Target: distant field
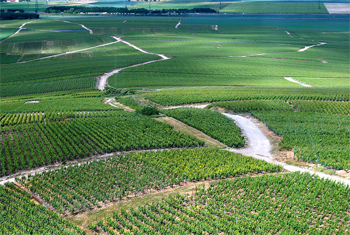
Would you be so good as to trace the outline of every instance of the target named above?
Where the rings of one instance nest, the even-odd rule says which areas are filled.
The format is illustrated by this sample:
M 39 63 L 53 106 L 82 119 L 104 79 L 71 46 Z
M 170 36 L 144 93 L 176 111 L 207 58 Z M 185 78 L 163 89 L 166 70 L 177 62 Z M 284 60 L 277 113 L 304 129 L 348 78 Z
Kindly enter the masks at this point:
M 0 41 L 6 38 L 16 32 L 16 29 L 0 29 Z
M 323 3 L 320 4 L 318 3 L 294 2 L 236 2 L 238 3 L 233 3 L 227 6 L 220 10 L 221 13 L 235 13 L 256 14 L 314 14 L 328 14 L 327 10 Z
M 266 99 L 270 100 L 277 99 L 287 100 L 291 99 L 314 100 L 331 100 L 348 101 L 350 100 L 349 93 L 349 89 L 343 86 L 343 88 L 320 88 L 290 87 L 291 88 L 283 87 L 265 87 L 239 86 L 233 87 L 226 86 L 218 87 L 214 86 L 206 87 L 200 87 L 175 88 L 163 89 L 159 91 L 152 92 L 146 95 L 146 98 L 155 102 L 166 106 L 169 105 L 177 105 L 195 103 L 211 102 L 220 101 L 238 100 L 261 99 Z
M 220 10 L 220 6 L 223 8 L 229 5 L 229 3 L 225 3 L 221 4 L 216 2 L 157 2 L 152 2 L 151 5 L 151 10 L 173 9 L 183 9 L 204 8 L 209 8 L 214 9 L 218 11 Z M 149 3 L 139 3 L 128 7 L 131 8 L 144 8 L 149 9 Z

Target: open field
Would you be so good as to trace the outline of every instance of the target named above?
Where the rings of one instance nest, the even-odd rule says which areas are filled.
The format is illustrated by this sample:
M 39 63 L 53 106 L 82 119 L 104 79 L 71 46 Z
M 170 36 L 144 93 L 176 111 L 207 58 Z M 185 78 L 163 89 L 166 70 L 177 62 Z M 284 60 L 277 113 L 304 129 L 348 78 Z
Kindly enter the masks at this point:
M 23 20 L 1 21 L 0 38 L 5 38 L 14 32 L 18 33 L 0 43 L 0 222 L 0 234 L 241 234 L 349 234 L 349 199 L 350 186 L 349 112 L 349 46 L 350 38 L 349 15 L 327 13 L 322 1 L 254 2 L 222 2 L 215 0 L 203 3 L 199 0 L 194 2 L 172 1 L 150 3 L 152 8 L 213 7 L 228 14 L 177 16 L 109 16 L 47 15 L 29 23 Z M 81 4 L 108 6 L 115 5 L 123 6 L 123 2 L 105 1 Z M 1 3 L 1 8 L 30 5 L 34 2 L 16 4 Z M 148 8 L 148 3 L 132 1 L 126 4 Z
M 315 3 L 291 2 L 236 2 L 238 3 L 233 3 L 227 6 L 220 10 L 221 13 L 235 13 L 256 14 L 329 14 L 324 4 Z

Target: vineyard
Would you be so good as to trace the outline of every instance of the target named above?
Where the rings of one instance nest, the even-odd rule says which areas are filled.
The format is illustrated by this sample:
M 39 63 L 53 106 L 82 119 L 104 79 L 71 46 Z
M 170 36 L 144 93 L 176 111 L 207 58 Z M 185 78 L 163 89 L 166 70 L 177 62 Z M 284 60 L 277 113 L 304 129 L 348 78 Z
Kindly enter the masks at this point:
M 7 126 L 1 128 L 1 144 L 0 155 L 1 175 L 5 175 L 13 173 L 19 170 L 30 169 L 45 165 L 63 161 L 88 157 L 95 154 L 99 154 L 116 151 L 177 147 L 187 147 L 204 145 L 203 141 L 199 141 L 194 138 L 173 130 L 172 126 L 164 124 L 148 118 L 134 114 L 125 112 L 121 112 L 114 117 L 102 118 L 93 118 L 71 119 L 64 122 L 54 122 Z
M 291 101 L 291 103 L 294 107 L 295 109 L 299 111 L 312 112 L 316 112 L 332 114 L 345 115 L 349 115 L 350 113 L 350 103 L 348 102 L 343 102 L 345 103 L 339 102 L 333 102 L 327 101 L 329 102 L 315 101 L 306 101 L 294 100 L 296 101 Z
M 265 123 L 269 128 L 279 135 L 283 135 L 283 139 L 279 144 L 281 149 L 293 149 L 297 160 L 301 160 L 305 162 L 319 163 L 326 166 L 330 166 L 339 170 L 341 169 L 350 170 L 350 147 L 349 149 L 350 135 L 349 127 L 350 125 L 350 117 L 347 115 L 339 115 L 319 113 L 284 111 L 275 111 L 271 112 L 263 111 L 253 111 L 252 114 Z
M 281 149 L 293 150 L 296 159 L 311 163 L 317 163 L 337 169 L 350 169 L 350 149 L 348 145 L 350 141 L 349 134 L 350 119 L 348 115 L 349 109 L 349 102 L 311 101 L 294 100 L 287 102 L 276 100 L 248 100 L 243 101 L 220 102 L 209 105 L 208 108 L 215 107 L 221 107 L 234 112 L 249 112 L 262 121 L 270 129 L 280 136 L 283 136 L 283 140 L 279 144 Z
M 63 80 L 55 80 L 41 81 L 25 83 L 18 84 L 18 83 L 2 85 L 0 87 L 1 97 L 15 96 L 31 94 L 35 94 L 52 92 L 63 91 L 82 89 L 87 89 L 96 88 L 97 77 L 88 77 L 86 78 L 67 79 Z
M 281 175 L 269 175 L 258 177 L 252 177 L 236 178 L 232 180 L 223 180 L 211 183 L 209 188 L 197 187 L 194 195 L 178 195 L 153 203 L 149 203 L 145 206 L 131 207 L 129 211 L 123 210 L 119 213 L 114 213 L 112 217 L 101 219 L 95 224 L 90 223 L 89 227 L 92 231 L 110 234 L 235 234 L 348 234 L 350 222 L 349 205 L 349 188 L 308 174 L 293 173 Z
M 33 200 L 30 199 L 30 194 L 18 189 L 14 184 L 7 184 L 6 187 L 0 185 L 0 234 L 56 234 L 79 235 L 87 234 L 85 231 L 70 223 L 55 213 L 50 211 L 43 206 L 35 204 Z
M 230 119 L 219 113 L 214 111 L 194 108 L 180 108 L 176 109 L 162 110 L 162 113 L 177 119 L 183 122 L 188 125 L 200 130 L 211 137 L 220 141 L 228 146 L 232 146 L 243 147 L 245 143 L 244 137 L 241 134 L 241 129 Z
M 61 214 L 66 214 L 77 213 L 102 206 L 109 203 L 120 201 L 132 196 L 140 195 L 171 187 L 182 185 L 188 182 L 213 179 L 218 179 L 241 175 L 247 173 L 273 172 L 282 170 L 280 166 L 270 164 L 263 161 L 229 152 L 221 150 L 211 149 L 201 149 L 185 150 L 174 150 L 154 151 L 134 153 L 129 153 L 125 155 L 118 155 L 114 157 L 66 168 L 62 168 L 54 171 L 47 172 L 24 179 L 20 180 L 21 184 L 53 206 Z
M 309 89 L 311 88 L 278 88 L 250 87 L 206 87 L 184 88 L 177 88 L 165 89 L 147 94 L 146 98 L 157 103 L 165 106 L 207 102 L 217 102 L 222 101 L 259 99 L 268 100 L 314 100 L 319 101 L 323 100 L 330 101 L 349 101 L 350 99 L 348 89 L 335 88 L 329 89 L 315 88 Z
M 208 106 L 207 107 L 207 108 L 218 107 L 224 108 L 230 110 L 234 112 L 250 112 L 254 110 L 261 111 L 268 111 L 279 110 L 284 111 L 291 110 L 290 106 L 287 102 L 278 100 L 242 100 L 240 101 L 222 102 L 218 103 L 214 103 Z
M 60 121 L 63 121 L 76 118 L 94 118 L 111 117 L 123 115 L 123 112 L 113 111 L 114 110 L 108 111 L 74 111 L 50 111 L 43 113 L 41 112 L 25 113 L 9 114 L 11 113 L 4 114 L 0 114 L 0 125 L 2 126 L 22 124 L 41 123 Z

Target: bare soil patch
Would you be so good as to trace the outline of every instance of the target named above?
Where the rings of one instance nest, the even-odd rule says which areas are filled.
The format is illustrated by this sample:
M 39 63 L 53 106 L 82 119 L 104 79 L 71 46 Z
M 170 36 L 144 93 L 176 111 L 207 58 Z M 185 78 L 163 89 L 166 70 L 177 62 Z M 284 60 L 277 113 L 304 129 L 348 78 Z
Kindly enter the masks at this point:
M 32 101 L 28 101 L 24 102 L 24 104 L 35 103 L 39 103 L 41 101 L 39 100 L 36 100 Z
M 205 142 L 206 144 L 207 145 L 211 147 L 226 148 L 227 146 L 219 141 L 215 139 L 214 139 L 200 131 L 178 120 L 171 117 L 160 117 L 154 119 L 171 125 L 174 126 L 174 130 L 176 130 L 194 137 Z

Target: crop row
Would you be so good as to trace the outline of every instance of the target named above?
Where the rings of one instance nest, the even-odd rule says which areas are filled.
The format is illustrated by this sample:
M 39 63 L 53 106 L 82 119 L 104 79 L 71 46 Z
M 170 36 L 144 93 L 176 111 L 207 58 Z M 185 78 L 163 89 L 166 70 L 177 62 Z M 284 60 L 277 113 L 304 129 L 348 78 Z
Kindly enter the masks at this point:
M 1 175 L 10 174 L 18 170 L 32 168 L 63 161 L 86 157 L 98 153 L 98 154 L 115 151 L 122 151 L 136 149 L 151 149 L 158 148 L 196 146 L 204 145 L 204 142 L 199 141 L 194 138 L 175 131 L 173 130 L 172 126 L 141 116 L 129 113 L 123 115 L 107 118 L 75 119 L 71 119 L 64 122 L 45 123 L 11 126 L 1 128 L 0 163 L 0 169 Z
M 305 88 L 302 90 L 298 88 L 249 88 L 223 87 L 213 87 L 209 88 L 203 87 L 201 88 L 197 88 L 165 89 L 160 91 L 149 93 L 146 98 L 148 99 L 165 106 L 172 105 L 177 105 L 193 103 L 212 102 L 239 100 L 286 100 L 320 100 L 343 101 L 350 101 L 348 90 L 342 89 L 326 89 L 317 88 L 311 89 Z
M 306 101 L 294 100 L 296 101 L 291 101 L 291 103 L 294 107 L 295 109 L 299 111 L 310 112 L 319 112 L 331 114 L 348 115 L 350 114 L 350 103 L 348 102 L 333 102 L 327 101 L 329 102 L 315 101 Z
M 253 111 L 252 114 L 261 120 L 272 130 L 277 134 L 283 136 L 283 140 L 279 144 L 281 149 L 294 149 L 295 156 L 298 160 L 302 160 L 306 162 L 319 163 L 326 166 L 331 166 L 337 169 L 341 169 L 350 170 L 350 149 L 349 145 L 350 141 L 350 132 L 349 128 L 350 124 L 350 116 L 346 115 L 338 115 L 322 113 L 301 112 L 287 111 L 276 111 L 272 112 L 264 111 Z
M 234 112 L 249 112 L 254 110 L 263 111 L 282 110 L 286 111 L 287 110 L 291 110 L 291 109 L 290 105 L 286 102 L 281 100 L 241 100 L 239 101 L 234 101 L 215 103 L 208 106 L 207 107 L 207 108 L 216 107 L 220 107 L 231 110 Z
M 179 108 L 175 109 L 162 110 L 162 113 L 177 119 L 197 129 L 202 131 L 213 138 L 216 139 L 229 146 L 243 147 L 245 143 L 244 137 L 241 134 L 241 129 L 230 119 L 220 113 L 205 109 L 191 108 Z
M 86 232 L 58 216 L 57 214 L 40 205 L 36 205 L 30 198 L 29 194 L 16 188 L 14 184 L 6 184 L 6 187 L 0 185 L 0 234 L 58 234 L 81 235 L 86 234 Z
M 65 91 L 71 90 L 82 89 L 95 88 L 97 80 L 96 77 L 88 77 L 86 78 L 79 78 L 60 80 L 43 81 L 39 81 L 28 83 L 2 84 L 0 87 L 1 97 L 15 96 L 31 94 L 46 93 L 50 92 Z
M 77 213 L 92 208 L 99 207 L 105 203 L 115 202 L 126 198 L 129 196 L 142 194 L 186 183 L 188 181 L 195 181 L 211 179 L 217 179 L 240 175 L 250 172 L 254 173 L 266 171 L 277 171 L 282 170 L 280 166 L 270 164 L 263 161 L 222 150 L 212 149 L 185 149 L 179 150 L 150 151 L 120 155 L 110 158 L 48 172 L 33 176 L 20 180 L 21 184 L 53 206 L 61 214 Z
M 7 114 L 0 114 L 0 123 L 2 126 L 11 125 L 24 124 L 35 123 L 39 123 L 51 121 L 62 121 L 73 118 L 94 118 L 109 117 L 123 115 L 123 113 L 112 111 L 73 111 L 49 111 L 44 113 L 40 112 L 27 113 Z
M 55 96 L 53 93 L 52 97 L 48 96 L 41 99 L 38 97 L 35 101 L 39 101 L 39 103 L 35 103 L 23 102 L 23 100 L 6 100 L 6 98 L 3 98 L 1 104 L 1 113 L 29 113 L 34 112 L 57 111 L 64 111 L 68 110 L 79 111 L 99 111 L 116 110 L 118 109 L 102 102 L 103 98 L 99 97 L 84 96 L 72 97 L 74 96 L 65 97 Z M 32 99 L 26 101 L 34 101 Z
M 132 207 L 127 211 L 122 209 L 120 213 L 114 212 L 112 217 L 101 219 L 95 224 L 90 223 L 89 228 L 94 232 L 104 232 L 108 234 L 347 234 L 349 230 L 350 219 L 349 188 L 327 180 L 322 180 L 315 176 L 308 174 L 293 173 L 285 175 L 267 175 L 259 177 L 245 177 L 232 180 L 221 180 L 216 183 L 211 183 L 209 188 L 198 187 L 193 195 L 178 195 L 153 203 L 148 203 L 144 206 Z

